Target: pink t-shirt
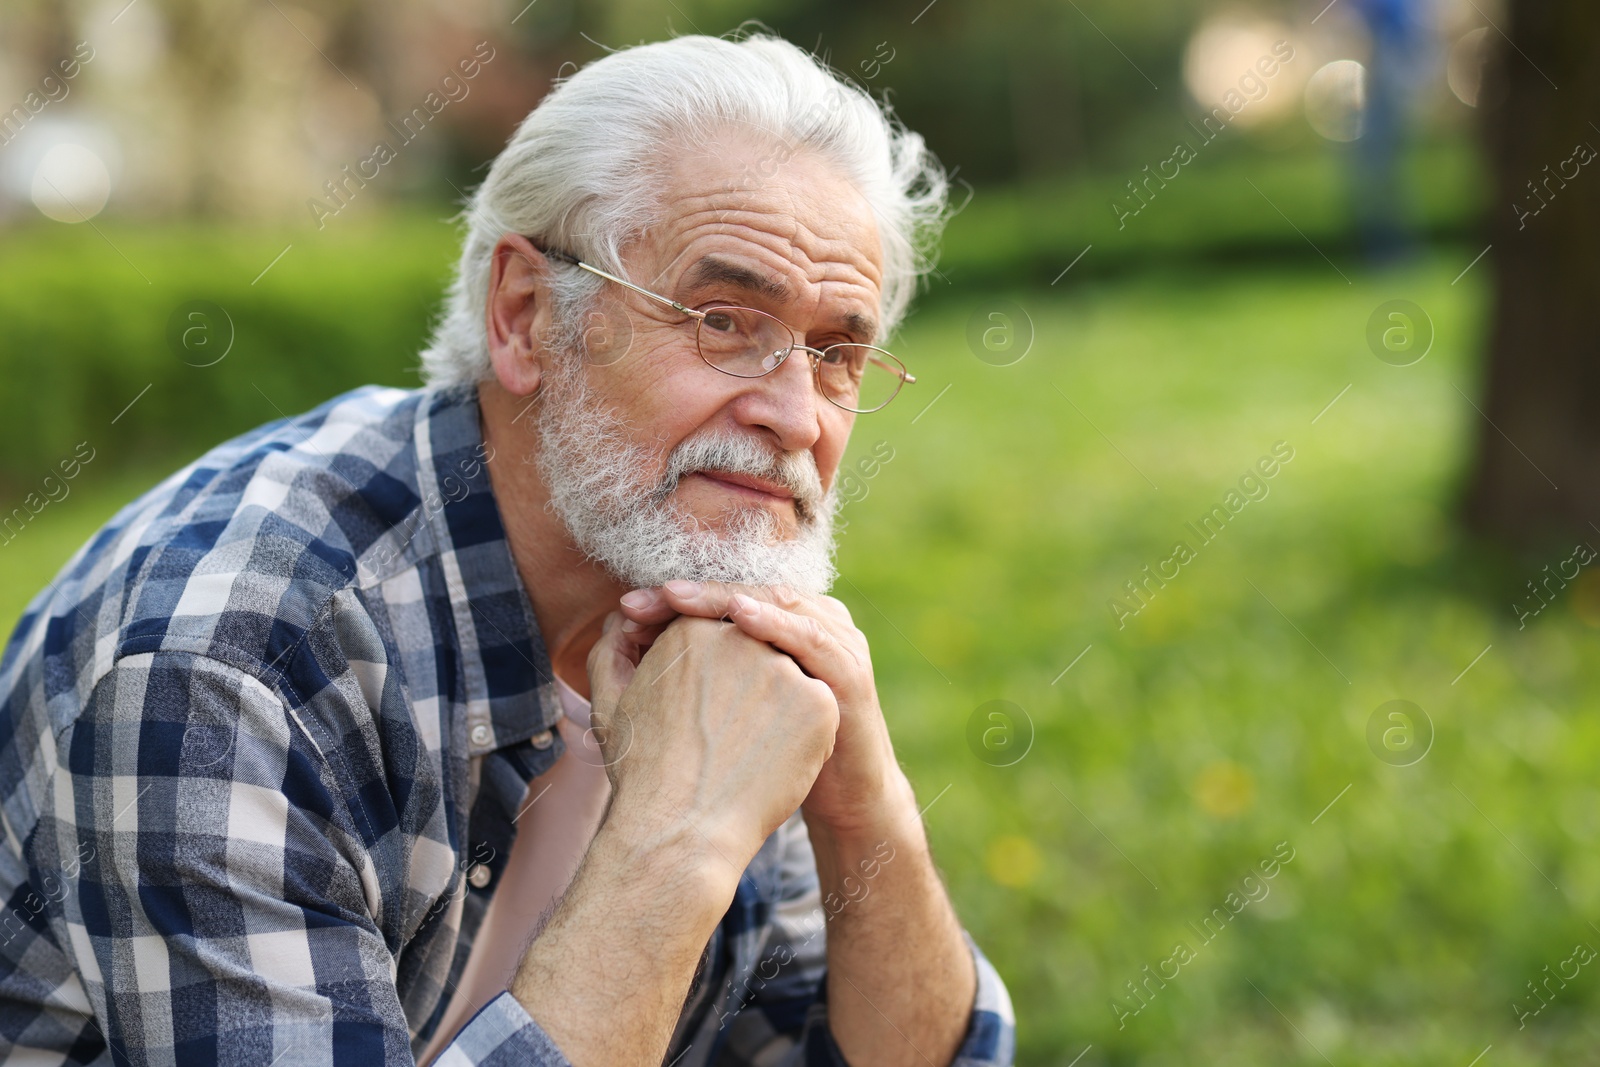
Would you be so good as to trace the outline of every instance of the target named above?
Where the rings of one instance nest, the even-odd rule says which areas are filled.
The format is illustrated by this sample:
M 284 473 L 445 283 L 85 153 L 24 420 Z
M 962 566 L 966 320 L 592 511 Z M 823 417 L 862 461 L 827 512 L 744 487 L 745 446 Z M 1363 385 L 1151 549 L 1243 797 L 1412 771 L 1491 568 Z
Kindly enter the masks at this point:
M 560 900 L 597 831 L 611 791 L 601 751 L 590 729 L 590 703 L 557 676 L 555 682 L 565 715 L 557 724 L 567 748 L 548 771 L 531 781 L 515 824 L 515 835 L 511 852 L 439 1028 L 418 1063 L 429 1062 L 473 1015 L 508 987 L 522 957 L 541 925 L 541 915 Z

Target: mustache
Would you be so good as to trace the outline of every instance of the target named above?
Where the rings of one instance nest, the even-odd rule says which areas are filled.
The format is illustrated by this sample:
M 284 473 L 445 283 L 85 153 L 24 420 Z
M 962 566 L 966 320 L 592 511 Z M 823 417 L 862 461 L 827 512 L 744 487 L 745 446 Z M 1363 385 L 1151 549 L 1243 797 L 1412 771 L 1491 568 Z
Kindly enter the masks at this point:
M 774 451 L 748 436 L 720 433 L 708 433 L 689 438 L 679 443 L 669 455 L 665 474 L 651 496 L 654 503 L 665 502 L 685 475 L 704 472 L 739 474 L 770 480 L 792 492 L 797 516 L 801 521 L 811 521 L 821 510 L 825 495 L 815 460 L 809 451 Z

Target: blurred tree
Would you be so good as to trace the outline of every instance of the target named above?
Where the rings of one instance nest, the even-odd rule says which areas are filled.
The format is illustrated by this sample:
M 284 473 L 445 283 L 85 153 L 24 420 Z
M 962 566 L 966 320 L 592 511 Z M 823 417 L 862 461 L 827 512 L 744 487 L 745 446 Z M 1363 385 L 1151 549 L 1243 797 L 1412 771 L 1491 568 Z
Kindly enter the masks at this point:
M 1466 502 L 1467 521 L 1476 530 L 1515 545 L 1532 546 L 1558 536 L 1600 539 L 1600 360 L 1596 359 L 1596 313 L 1600 303 L 1600 155 L 1600 65 L 1593 60 L 1594 42 L 1600 38 L 1600 7 L 1591 0 L 1512 0 L 1500 25 L 1508 35 L 1485 71 L 1484 134 L 1495 177 L 1488 235 L 1496 268 L 1487 375 L 1477 458 Z

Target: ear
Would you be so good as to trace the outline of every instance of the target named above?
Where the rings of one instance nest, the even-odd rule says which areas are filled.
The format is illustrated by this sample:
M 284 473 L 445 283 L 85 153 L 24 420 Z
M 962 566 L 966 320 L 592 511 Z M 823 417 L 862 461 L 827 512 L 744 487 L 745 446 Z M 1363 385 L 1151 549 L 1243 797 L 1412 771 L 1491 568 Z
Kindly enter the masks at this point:
M 528 396 L 537 390 L 547 367 L 547 354 L 543 341 L 551 326 L 551 304 L 549 288 L 550 262 L 525 236 L 509 232 L 500 238 L 492 253 L 485 316 L 485 329 L 490 360 L 499 384 L 514 396 Z

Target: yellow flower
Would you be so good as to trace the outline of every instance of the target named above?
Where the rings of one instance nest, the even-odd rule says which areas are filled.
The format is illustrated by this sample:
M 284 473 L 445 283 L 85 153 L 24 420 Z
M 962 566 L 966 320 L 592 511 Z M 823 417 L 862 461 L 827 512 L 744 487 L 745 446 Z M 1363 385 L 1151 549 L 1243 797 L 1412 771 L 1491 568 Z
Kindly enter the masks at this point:
M 1223 760 L 1207 765 L 1196 778 L 1192 791 L 1202 809 L 1216 818 L 1232 818 L 1249 809 L 1254 802 L 1256 789 L 1253 778 L 1245 768 L 1231 761 Z
M 991 879 L 998 884 L 1011 888 L 1022 888 L 1031 883 L 1037 875 L 1041 861 L 1039 851 L 1030 839 L 1016 835 L 1003 835 L 991 841 L 987 850 L 986 867 Z

